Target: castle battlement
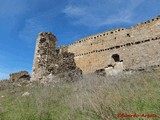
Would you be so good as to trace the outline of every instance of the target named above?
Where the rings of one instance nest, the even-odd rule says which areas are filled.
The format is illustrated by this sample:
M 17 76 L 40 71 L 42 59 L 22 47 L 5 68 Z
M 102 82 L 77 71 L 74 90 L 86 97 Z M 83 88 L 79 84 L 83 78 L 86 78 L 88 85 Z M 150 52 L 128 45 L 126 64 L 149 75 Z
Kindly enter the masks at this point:
M 114 35 L 118 32 L 120 32 L 126 29 L 127 28 L 119 28 L 111 30 L 103 32 L 102 32 L 98 34 L 92 35 L 79 40 L 78 40 L 75 42 L 69 45 L 68 46 L 80 43 L 84 42 L 88 40 L 93 40 L 97 39 L 101 37 L 106 37 L 107 36 Z
M 153 23 L 159 20 L 160 18 L 160 16 L 158 16 L 150 20 L 143 22 L 140 23 L 132 27 L 133 28 L 137 27 L 141 27 L 143 25 Z

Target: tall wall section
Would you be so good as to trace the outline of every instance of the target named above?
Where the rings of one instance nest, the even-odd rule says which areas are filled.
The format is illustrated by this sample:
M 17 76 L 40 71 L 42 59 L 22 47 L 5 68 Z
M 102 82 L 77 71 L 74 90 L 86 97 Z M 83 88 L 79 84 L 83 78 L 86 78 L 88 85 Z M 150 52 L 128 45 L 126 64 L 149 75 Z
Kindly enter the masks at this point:
M 32 71 L 31 81 L 38 81 L 44 83 L 48 81 L 51 77 L 51 79 L 55 77 L 56 76 L 58 77 L 65 78 L 68 80 L 73 80 L 78 78 L 82 76 L 82 71 L 77 67 L 75 62 L 74 59 L 74 54 L 72 53 L 68 53 L 67 50 L 68 49 L 67 47 L 59 46 L 59 48 L 56 48 L 57 39 L 56 38 L 52 33 L 48 32 L 40 32 L 37 39 L 35 51 L 33 64 Z M 21 74 L 20 73 L 16 74 L 18 73 L 11 75 L 12 79 L 13 79 L 18 76 L 17 75 L 21 77 Z M 24 75 L 22 76 L 23 78 L 24 76 Z
M 101 69 L 106 67 L 109 65 L 114 65 L 115 61 L 112 56 L 115 54 L 118 54 L 120 58 L 120 61 L 123 61 L 123 65 L 125 69 L 137 69 L 135 68 L 150 66 L 155 65 L 159 65 L 160 63 L 160 52 L 159 48 L 160 44 L 160 18 L 159 16 L 155 18 L 146 22 L 141 23 L 128 29 L 123 28 L 115 29 L 110 31 L 102 32 L 102 33 L 86 37 L 86 38 L 79 40 L 72 44 L 68 46 L 68 52 L 74 53 L 75 55 L 74 60 L 75 58 L 76 65 L 85 73 L 90 73 L 96 71 L 97 69 Z
M 37 39 L 35 51 L 33 64 L 32 71 L 32 75 L 31 80 L 34 81 L 42 80 L 43 78 L 43 76 L 45 76 L 49 74 L 48 71 L 48 69 L 52 62 L 56 61 L 56 57 L 55 59 L 56 53 L 56 44 L 57 40 L 55 36 L 52 33 L 48 32 L 41 33 L 43 32 L 39 33 L 39 35 Z

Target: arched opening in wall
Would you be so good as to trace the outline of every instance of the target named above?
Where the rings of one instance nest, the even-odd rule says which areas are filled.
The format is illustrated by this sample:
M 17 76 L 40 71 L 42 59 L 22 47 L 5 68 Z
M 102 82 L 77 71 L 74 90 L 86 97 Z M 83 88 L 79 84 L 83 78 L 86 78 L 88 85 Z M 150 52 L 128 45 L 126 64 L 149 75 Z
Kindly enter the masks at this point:
M 118 54 L 112 54 L 111 59 L 110 65 L 107 67 L 111 67 L 111 65 L 113 69 L 112 70 L 118 73 L 118 72 L 122 72 L 124 68 L 123 64 L 123 60 L 120 59 L 120 55 Z M 109 68 L 105 70 L 111 70 Z
M 120 56 L 117 54 L 113 54 L 112 57 L 115 62 L 120 62 Z

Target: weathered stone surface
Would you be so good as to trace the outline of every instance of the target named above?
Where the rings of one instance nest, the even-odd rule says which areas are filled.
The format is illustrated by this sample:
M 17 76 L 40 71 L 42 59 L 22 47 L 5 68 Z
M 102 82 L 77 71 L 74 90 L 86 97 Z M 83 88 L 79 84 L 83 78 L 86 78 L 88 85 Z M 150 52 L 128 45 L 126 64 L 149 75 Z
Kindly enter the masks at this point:
M 57 53 L 56 61 L 51 63 L 51 64 L 48 69 L 49 73 L 53 75 L 61 76 L 62 78 L 62 76 L 67 78 L 67 80 L 70 80 L 77 79 L 82 76 L 82 72 L 76 65 L 74 59 L 74 54 L 72 53 L 64 52 L 60 52 L 62 53 Z
M 56 37 L 49 32 L 41 32 L 38 37 L 37 40 L 35 51 L 34 61 L 32 71 L 32 75 L 31 80 L 33 81 L 37 81 L 42 79 L 44 77 L 42 76 L 47 76 L 49 74 L 48 69 L 48 68 L 52 62 L 56 60 L 55 55 L 56 57 L 56 44 L 57 40 Z
M 26 92 L 22 94 L 22 97 L 29 96 L 31 94 L 28 92 Z
M 10 74 L 10 80 L 13 82 L 18 82 L 22 80 L 30 80 L 30 76 L 28 72 L 26 71 L 21 71 L 19 72 Z
M 90 36 L 84 38 L 75 42 L 72 44 L 68 46 L 68 52 L 74 53 L 75 55 L 74 59 L 77 66 L 82 70 L 84 74 L 91 73 L 97 70 L 102 69 L 109 65 L 113 65 L 116 63 L 112 56 L 112 55 L 117 54 L 119 55 L 120 60 L 123 60 L 123 68 L 126 69 L 137 69 L 141 67 L 145 67 L 154 65 L 159 64 L 160 66 L 160 52 L 159 48 L 160 44 L 160 18 L 159 16 L 146 22 L 141 23 L 134 26 L 128 29 L 122 28 L 120 28 L 104 32 Z
M 72 53 L 68 53 L 67 49 L 66 47 L 62 47 L 56 48 L 56 44 L 57 40 L 55 36 L 50 33 L 40 33 L 38 37 L 36 46 L 34 60 L 32 76 L 31 80 L 34 81 L 47 81 L 44 79 L 48 79 L 49 75 L 50 76 L 54 77 L 55 75 L 58 76 L 62 76 L 62 73 L 64 77 L 68 77 L 71 79 L 73 79 L 76 75 L 76 78 L 79 74 L 80 76 L 82 75 L 82 71 L 76 66 L 74 59 L 74 54 Z

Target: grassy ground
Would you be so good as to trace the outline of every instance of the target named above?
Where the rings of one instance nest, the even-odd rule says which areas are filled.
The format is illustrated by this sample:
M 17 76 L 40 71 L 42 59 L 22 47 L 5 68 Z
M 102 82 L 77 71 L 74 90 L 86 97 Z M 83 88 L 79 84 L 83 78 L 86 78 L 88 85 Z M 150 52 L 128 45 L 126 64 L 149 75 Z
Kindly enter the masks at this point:
M 160 71 L 138 73 L 135 73 L 131 75 L 127 75 L 125 74 L 117 76 L 107 77 L 98 77 L 94 75 L 86 76 L 83 79 L 76 82 L 69 83 L 67 82 L 60 82 L 55 85 L 51 84 L 50 86 L 34 85 L 35 86 L 24 87 L 24 86 L 1 90 L 0 93 L 0 120 L 122 120 L 127 118 L 129 120 L 145 120 L 151 119 L 156 120 L 160 120 Z M 28 96 L 22 97 L 22 94 L 27 91 L 31 94 Z

